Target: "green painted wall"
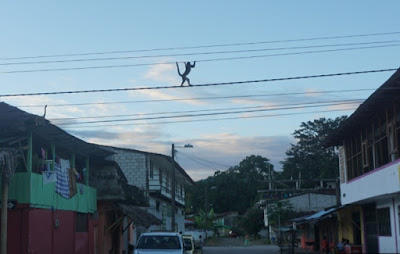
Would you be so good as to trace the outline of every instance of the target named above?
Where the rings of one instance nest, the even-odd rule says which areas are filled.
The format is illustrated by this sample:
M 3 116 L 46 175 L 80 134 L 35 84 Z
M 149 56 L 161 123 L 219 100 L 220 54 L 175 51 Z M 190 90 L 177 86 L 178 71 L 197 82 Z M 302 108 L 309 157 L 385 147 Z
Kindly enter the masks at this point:
M 18 203 L 30 204 L 31 207 L 45 208 L 50 209 L 52 208 L 62 210 L 76 211 L 84 213 L 93 212 L 97 211 L 97 194 L 96 189 L 84 185 L 84 189 L 83 194 L 80 194 L 79 187 L 76 195 L 69 199 L 64 198 L 55 192 L 55 183 L 51 183 L 43 185 L 42 175 L 29 172 L 19 172 L 14 175 L 9 187 L 9 200 L 18 200 Z M 1 180 L 0 185 L 1 187 Z
M 17 200 L 19 204 L 20 203 L 29 203 L 30 199 L 29 193 L 30 191 L 30 173 L 26 172 L 18 172 L 16 173 L 15 173 L 10 182 L 9 187 L 9 200 Z M 0 186 L 2 185 L 2 181 L 0 181 Z M 1 180 L 1 176 L 0 174 L 0 178 Z
M 80 194 L 79 187 L 76 195 L 69 199 L 64 198 L 55 192 L 55 183 L 51 183 L 43 185 L 42 175 L 38 174 L 32 173 L 31 184 L 31 203 L 33 207 L 53 208 L 61 210 L 65 210 L 76 211 L 84 213 L 96 211 L 96 191 L 94 188 L 84 185 L 84 189 L 83 194 Z

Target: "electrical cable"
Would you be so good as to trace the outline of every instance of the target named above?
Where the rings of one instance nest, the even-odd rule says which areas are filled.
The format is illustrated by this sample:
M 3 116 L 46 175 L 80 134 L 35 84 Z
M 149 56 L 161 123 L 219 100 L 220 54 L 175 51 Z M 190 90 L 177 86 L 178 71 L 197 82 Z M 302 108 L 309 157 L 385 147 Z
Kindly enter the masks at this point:
M 172 89 L 182 89 L 199 87 L 220 86 L 225 85 L 246 84 L 255 83 L 274 82 L 279 81 L 298 80 L 316 78 L 320 78 L 338 76 L 358 75 L 361 74 L 374 73 L 394 71 L 399 70 L 396 68 L 392 68 L 388 69 L 379 69 L 362 71 L 348 72 L 325 74 L 311 75 L 303 76 L 299 76 L 280 78 L 275 78 L 255 80 L 239 81 L 225 82 L 215 83 L 201 84 L 189 86 L 168 86 L 146 87 L 123 88 L 107 89 L 79 90 L 73 91 L 46 92 L 27 93 L 5 94 L 1 94 L 0 97 L 7 97 L 28 96 L 49 95 L 72 94 L 92 93 L 113 92 L 131 91 L 144 90 Z
M 286 93 L 264 94 L 243 95 L 225 96 L 203 97 L 182 98 L 170 99 L 155 99 L 151 100 L 119 101 L 102 102 L 82 103 L 75 103 L 53 104 L 44 104 L 40 105 L 36 104 L 32 105 L 15 105 L 15 107 L 23 108 L 27 108 L 36 107 L 42 108 L 46 105 L 49 107 L 54 107 L 77 106 L 85 106 L 96 105 L 119 104 L 127 104 L 142 103 L 165 102 L 181 101 L 202 100 L 229 99 L 240 98 L 265 97 L 271 97 L 282 96 L 295 95 L 324 94 L 333 93 L 352 92 L 375 91 L 375 88 L 368 89 L 351 89 L 339 90 L 317 91 L 304 92 Z
M 250 59 L 259 58 L 273 57 L 282 56 L 299 55 L 308 54 L 325 53 L 334 52 L 354 50 L 358 50 L 378 48 L 395 47 L 400 46 L 400 44 L 393 44 L 391 45 L 375 46 L 343 48 L 337 49 L 326 50 L 306 51 L 287 53 L 272 54 L 262 55 L 257 55 L 237 57 L 217 58 L 210 59 L 206 59 L 194 60 L 197 62 L 208 62 L 238 60 Z M 30 73 L 42 72 L 63 71 L 81 70 L 98 69 L 124 68 L 129 67 L 136 67 L 147 66 L 176 64 L 176 62 L 160 62 L 156 63 L 144 63 L 134 64 L 112 65 L 95 66 L 77 67 L 54 68 L 44 69 L 38 69 L 20 70 L 4 71 L 0 72 L 0 74 Z
M 190 158 L 189 156 L 182 154 L 182 155 L 188 159 L 189 159 L 196 162 L 197 163 L 201 165 L 205 166 L 214 170 L 215 170 L 219 171 L 220 169 L 215 168 L 199 161 L 193 158 Z
M 140 118 L 120 119 L 106 120 L 92 121 L 74 122 L 60 123 L 56 125 L 60 126 L 66 125 L 95 124 L 100 123 L 119 122 L 136 121 L 153 120 L 161 119 L 180 118 L 195 117 L 212 116 L 219 115 L 236 114 L 251 113 L 258 112 L 273 111 L 277 110 L 300 109 L 319 107 L 336 106 L 341 105 L 354 104 L 354 102 L 349 102 L 347 103 L 332 103 L 321 105 L 296 106 L 282 107 L 283 108 L 264 109 L 244 110 L 229 112 L 231 111 L 221 112 L 208 113 L 196 114 L 190 114 L 170 116 L 149 117 L 145 118 Z
M 195 49 L 205 48 L 222 47 L 240 46 L 251 45 L 266 44 L 281 43 L 294 42 L 307 41 L 324 40 L 341 39 L 363 37 L 372 37 L 386 35 L 395 35 L 400 34 L 400 32 L 394 32 L 374 33 L 360 34 L 333 36 L 318 37 L 304 38 L 294 39 L 278 40 L 262 41 L 256 42 L 234 43 L 224 44 L 202 45 L 193 46 L 173 47 L 146 49 L 134 50 L 112 51 L 95 52 L 85 53 L 61 54 L 46 55 L 28 56 L 14 57 L 0 58 L 0 60 L 6 60 L 29 59 L 41 58 L 64 57 L 84 56 L 93 55 L 117 54 L 126 53 L 137 53 L 141 52 L 162 51 L 178 50 Z
M 293 106 L 318 104 L 333 103 L 341 103 L 348 102 L 357 103 L 361 103 L 366 99 L 347 99 L 349 100 L 329 101 L 303 102 L 303 103 L 280 104 L 272 106 L 268 106 L 264 105 L 256 106 L 238 107 L 228 108 L 204 109 L 200 110 L 178 111 L 162 112 L 140 113 L 131 114 L 115 115 L 90 116 L 71 117 L 57 118 L 51 118 L 47 120 L 54 121 L 60 121 L 80 119 L 91 119 L 108 118 L 112 118 L 132 116 L 160 115 L 169 114 L 189 113 L 204 112 L 216 111 L 227 110 L 232 110 L 253 109 L 257 109 L 261 108 L 272 109 L 278 108 L 280 106 Z
M 333 44 L 319 45 L 305 46 L 287 47 L 273 48 L 253 49 L 239 50 L 219 51 L 205 52 L 189 53 L 169 54 L 153 55 L 131 56 L 118 57 L 98 58 L 75 59 L 59 60 L 38 61 L 22 62 L 12 62 L 0 63 L 0 66 L 20 65 L 37 64 L 55 64 L 75 62 L 103 61 L 123 60 L 127 60 L 149 58 L 177 57 L 184 56 L 206 55 L 221 54 L 244 53 L 254 52 L 273 51 L 300 49 L 320 48 L 329 47 L 347 46 L 364 45 L 379 44 L 400 42 L 400 40 L 391 40 L 389 41 L 377 41 L 371 42 L 351 43 Z
M 184 153 L 180 151 L 179 152 L 179 153 L 187 156 L 192 157 L 196 159 L 204 161 L 209 163 L 214 164 L 228 168 L 232 167 L 230 166 L 224 165 L 219 163 L 206 160 L 195 156 Z
M 169 121 L 164 121 L 154 122 L 150 124 L 148 123 L 134 123 L 122 124 L 114 125 L 116 124 L 104 125 L 99 125 L 95 126 L 91 125 L 87 126 L 67 126 L 64 128 L 69 129 L 83 128 L 104 127 L 119 127 L 123 126 L 144 125 L 167 124 L 179 123 L 198 122 L 209 121 L 207 122 L 213 121 L 236 120 L 240 119 L 259 118 L 277 117 L 284 116 L 301 115 L 305 114 L 324 113 L 342 111 L 346 111 L 355 110 L 355 108 L 346 108 L 344 109 L 327 110 L 321 111 L 313 111 L 307 112 L 289 113 L 277 114 L 263 115 L 249 116 L 231 117 L 221 118 L 197 119 L 191 120 Z

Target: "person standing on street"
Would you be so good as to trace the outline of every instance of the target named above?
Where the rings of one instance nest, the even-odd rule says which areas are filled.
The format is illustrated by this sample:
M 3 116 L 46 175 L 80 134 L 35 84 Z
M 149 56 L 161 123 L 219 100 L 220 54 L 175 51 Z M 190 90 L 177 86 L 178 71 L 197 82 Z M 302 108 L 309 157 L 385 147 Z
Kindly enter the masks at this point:
M 245 239 L 244 246 L 246 247 L 250 247 L 250 244 L 249 235 L 245 235 Z

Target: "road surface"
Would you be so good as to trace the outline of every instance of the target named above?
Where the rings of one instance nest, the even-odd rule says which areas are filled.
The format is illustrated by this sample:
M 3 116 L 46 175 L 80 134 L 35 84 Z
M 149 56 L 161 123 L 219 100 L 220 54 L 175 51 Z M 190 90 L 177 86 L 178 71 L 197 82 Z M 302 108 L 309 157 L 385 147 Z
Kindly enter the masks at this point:
M 211 247 L 205 246 L 203 249 L 203 254 L 278 254 L 280 249 L 276 246 L 266 245 L 265 246 L 261 246 L 241 247 L 236 247 L 232 246 L 226 247 Z

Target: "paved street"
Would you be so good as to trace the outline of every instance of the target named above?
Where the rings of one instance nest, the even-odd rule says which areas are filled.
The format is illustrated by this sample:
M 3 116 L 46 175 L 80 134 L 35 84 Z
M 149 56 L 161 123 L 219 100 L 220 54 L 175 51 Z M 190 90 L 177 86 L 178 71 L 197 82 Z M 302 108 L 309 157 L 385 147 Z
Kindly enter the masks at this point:
M 205 254 L 271 254 L 275 254 L 279 253 L 279 249 L 277 246 L 265 245 L 263 246 L 239 247 L 229 246 L 231 247 L 204 247 L 203 252 Z

